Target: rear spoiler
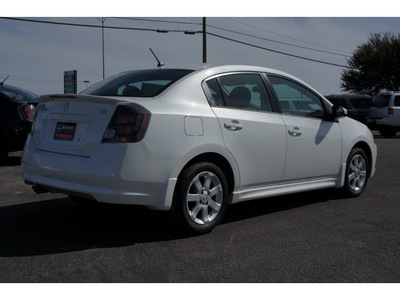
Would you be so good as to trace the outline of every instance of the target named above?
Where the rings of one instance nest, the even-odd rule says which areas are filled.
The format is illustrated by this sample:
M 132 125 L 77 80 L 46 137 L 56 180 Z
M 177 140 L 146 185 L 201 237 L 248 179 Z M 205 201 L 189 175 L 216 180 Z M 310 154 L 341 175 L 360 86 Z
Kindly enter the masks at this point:
M 121 98 L 118 99 L 109 97 L 101 96 L 83 95 L 79 95 L 52 94 L 48 95 L 44 95 L 40 96 L 38 100 L 40 103 L 51 102 L 89 102 L 93 103 L 112 104 L 116 104 L 129 102 L 129 100 Z

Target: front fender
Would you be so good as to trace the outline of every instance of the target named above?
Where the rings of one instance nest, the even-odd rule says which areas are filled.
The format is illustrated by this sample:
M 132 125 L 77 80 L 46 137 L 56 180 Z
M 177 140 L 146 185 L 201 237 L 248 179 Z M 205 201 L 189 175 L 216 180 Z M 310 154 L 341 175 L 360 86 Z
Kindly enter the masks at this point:
M 361 123 L 357 121 L 347 117 L 344 118 L 339 118 L 339 123 L 341 128 L 342 136 L 342 166 L 345 165 L 350 152 L 356 145 L 361 143 L 368 146 L 371 153 L 370 162 L 370 178 L 375 174 L 377 152 L 377 148 L 372 134 L 368 127 Z

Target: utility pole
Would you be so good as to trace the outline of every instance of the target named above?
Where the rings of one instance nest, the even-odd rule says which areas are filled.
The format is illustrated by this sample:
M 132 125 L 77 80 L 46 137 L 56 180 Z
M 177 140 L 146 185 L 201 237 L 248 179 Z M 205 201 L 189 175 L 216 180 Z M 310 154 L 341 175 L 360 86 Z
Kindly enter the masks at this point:
M 104 22 L 105 22 L 107 18 L 101 17 L 103 18 L 97 18 L 102 24 L 102 57 L 103 73 L 103 80 L 105 77 L 105 67 L 104 50 Z
M 207 48 L 206 31 L 206 17 L 203 17 L 203 28 L 202 32 L 203 36 L 203 63 L 207 63 Z

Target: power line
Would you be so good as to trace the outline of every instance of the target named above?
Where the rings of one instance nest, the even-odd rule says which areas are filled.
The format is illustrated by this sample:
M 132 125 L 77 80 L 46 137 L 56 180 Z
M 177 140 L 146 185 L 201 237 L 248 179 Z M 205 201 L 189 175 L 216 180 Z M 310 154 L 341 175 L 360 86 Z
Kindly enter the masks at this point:
M 58 25 L 71 26 L 83 27 L 92 28 L 98 28 L 113 29 L 126 30 L 141 31 L 156 32 L 160 33 L 175 32 L 180 32 L 185 33 L 189 31 L 185 30 L 173 30 L 167 29 L 169 30 L 161 29 L 139 28 L 132 27 L 110 26 L 92 25 L 86 24 L 70 23 L 60 22 L 50 21 L 36 20 L 20 18 L 4 17 L 0 17 L 0 19 L 3 19 L 19 21 L 30 22 L 48 24 Z M 198 32 L 193 32 L 196 33 L 200 33 Z
M 124 20 L 139 21 L 154 22 L 163 23 L 178 24 L 195 25 L 202 25 L 202 23 L 198 22 L 177 21 L 173 21 L 154 19 L 136 18 L 118 17 L 109 17 L 112 19 L 119 19 Z
M 208 27 L 210 27 L 222 30 L 229 32 L 238 34 L 250 37 L 259 39 L 276 43 L 290 46 L 308 50 L 324 53 L 334 55 L 345 57 L 347 57 L 347 55 L 342 54 L 334 52 L 316 49 L 308 47 L 297 45 L 279 41 L 274 40 L 257 36 L 249 34 L 242 33 L 240 32 L 227 29 L 211 25 L 208 25 Z
M 348 55 L 343 54 L 335 52 L 317 49 L 303 46 L 284 42 L 279 41 L 254 35 L 240 32 L 213 25 L 207 24 L 207 27 L 213 28 L 237 34 L 254 38 L 271 42 L 284 45 L 290 46 L 322 53 L 324 53 L 338 56 L 347 57 Z M 174 21 L 154 19 L 135 18 L 117 17 L 112 18 L 114 19 L 118 19 L 134 21 L 158 22 L 165 23 L 175 24 L 196 25 L 200 26 L 203 23 L 196 22 L 178 21 Z M 255 28 L 263 30 L 264 29 L 254 26 L 238 21 L 234 20 L 228 17 L 227 19 Z M 288 38 L 290 38 L 271 31 L 264 30 L 264 31 L 272 33 Z M 318 44 L 312 44 L 322 48 L 329 49 L 329 48 L 317 45 Z M 293 39 L 301 42 L 306 43 L 306 42 L 297 39 Z
M 323 46 L 313 43 L 308 42 L 298 39 L 278 33 L 259 27 L 239 21 L 235 19 L 231 18 L 225 18 L 227 19 L 234 22 L 257 29 L 270 33 L 286 38 L 303 43 L 315 46 L 326 49 L 331 50 L 343 52 L 343 53 L 348 54 L 347 56 L 352 55 L 347 52 L 342 50 L 335 49 Z
M 319 60 L 304 57 L 276 50 L 271 49 L 269 48 L 263 47 L 245 42 L 230 38 L 219 35 L 209 32 L 207 32 L 207 34 L 218 38 L 223 39 L 241 44 L 255 48 L 256 48 L 284 55 L 309 61 L 320 63 L 328 65 L 340 67 L 344 68 L 348 68 L 348 66 L 337 64 Z

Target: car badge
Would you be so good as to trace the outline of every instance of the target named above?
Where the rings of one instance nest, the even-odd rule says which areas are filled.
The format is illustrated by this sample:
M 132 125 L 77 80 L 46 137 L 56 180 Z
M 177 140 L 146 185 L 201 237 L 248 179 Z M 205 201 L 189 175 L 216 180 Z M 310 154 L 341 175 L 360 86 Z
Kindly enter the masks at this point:
M 65 103 L 63 107 L 63 111 L 66 112 L 68 111 L 70 107 L 69 103 Z

